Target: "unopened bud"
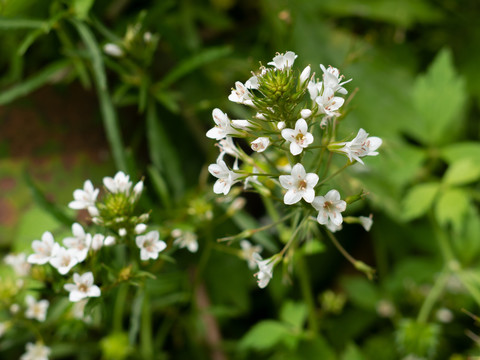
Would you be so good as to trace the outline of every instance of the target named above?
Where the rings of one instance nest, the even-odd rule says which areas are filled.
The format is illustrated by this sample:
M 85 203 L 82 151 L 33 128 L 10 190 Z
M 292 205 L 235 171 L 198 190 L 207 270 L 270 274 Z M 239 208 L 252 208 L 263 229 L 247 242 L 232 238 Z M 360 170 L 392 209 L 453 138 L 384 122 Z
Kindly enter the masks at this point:
M 122 237 L 126 236 L 127 232 L 125 228 L 122 228 L 118 230 L 118 234 Z
M 300 76 L 300 82 L 303 83 L 310 78 L 311 68 L 310 66 L 307 66 L 302 72 Z
M 115 238 L 112 236 L 107 236 L 104 240 L 104 246 L 111 246 L 115 244 Z
M 281 121 L 277 123 L 277 127 L 279 130 L 283 130 L 286 126 L 286 123 L 283 121 Z
M 263 152 L 269 146 L 270 142 L 269 138 L 265 137 L 260 137 L 253 141 L 252 140 L 251 146 L 252 150 L 253 150 L 260 153 L 261 152 Z
M 104 45 L 103 49 L 105 53 L 111 56 L 116 57 L 122 57 L 124 54 L 123 50 L 117 45 L 112 43 L 108 43 Z
M 304 109 L 302 110 L 301 110 L 300 114 L 303 119 L 307 119 L 308 118 L 312 115 L 312 111 L 309 109 Z
M 135 232 L 136 234 L 140 234 L 146 231 L 147 227 L 145 224 L 141 223 L 135 226 Z
M 143 181 L 140 181 L 134 186 L 133 191 L 134 193 L 137 198 L 140 196 L 143 190 L 144 186 Z

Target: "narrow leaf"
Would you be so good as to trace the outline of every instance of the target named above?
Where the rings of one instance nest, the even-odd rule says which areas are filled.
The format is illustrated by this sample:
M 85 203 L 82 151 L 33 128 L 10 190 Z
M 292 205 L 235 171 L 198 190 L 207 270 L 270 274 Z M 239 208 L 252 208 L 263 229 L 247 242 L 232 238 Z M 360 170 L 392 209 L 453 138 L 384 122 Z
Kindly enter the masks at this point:
M 43 20 L 33 19 L 11 18 L 0 17 L 0 29 L 10 30 L 13 29 L 36 29 L 41 28 L 46 26 L 47 22 Z

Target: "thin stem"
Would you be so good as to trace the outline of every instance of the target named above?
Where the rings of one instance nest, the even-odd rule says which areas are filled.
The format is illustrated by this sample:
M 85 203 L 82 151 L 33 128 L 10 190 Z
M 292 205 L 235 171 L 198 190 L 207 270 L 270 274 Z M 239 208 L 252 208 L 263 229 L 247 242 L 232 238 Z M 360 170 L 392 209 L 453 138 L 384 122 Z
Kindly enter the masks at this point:
M 319 186 L 331 179 L 337 175 L 342 171 L 352 164 L 353 163 L 347 162 L 345 165 L 318 183 L 316 186 Z
M 355 263 L 356 265 L 357 260 L 350 255 L 343 247 L 338 241 L 335 236 L 328 230 L 326 231 L 328 236 L 334 245 L 340 252 L 352 265 L 356 266 Z
M 428 322 L 427 321 L 430 313 L 435 303 L 439 298 L 447 282 L 448 277 L 449 273 L 448 271 L 444 270 L 437 279 L 433 287 L 428 294 L 423 303 L 420 309 L 419 313 L 417 317 L 417 322 L 422 323 Z
M 319 325 L 317 320 L 315 303 L 313 294 L 312 289 L 310 285 L 310 280 L 307 267 L 306 266 L 304 257 L 301 253 L 297 260 L 297 272 L 300 283 L 300 286 L 304 300 L 307 305 L 308 309 L 308 323 L 310 331 L 314 334 L 318 332 Z
M 309 218 L 308 213 L 307 216 L 304 216 L 301 222 L 300 222 L 291 236 L 289 240 L 282 250 L 281 250 L 279 254 L 282 258 L 283 257 L 286 251 L 291 245 L 296 238 L 297 235 L 303 225 Z

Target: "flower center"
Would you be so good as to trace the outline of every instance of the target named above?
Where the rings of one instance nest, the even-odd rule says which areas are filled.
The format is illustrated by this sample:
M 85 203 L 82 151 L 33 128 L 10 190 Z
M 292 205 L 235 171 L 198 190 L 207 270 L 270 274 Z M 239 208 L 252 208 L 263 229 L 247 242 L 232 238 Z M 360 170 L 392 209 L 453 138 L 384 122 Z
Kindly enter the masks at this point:
M 296 142 L 299 143 L 304 143 L 302 142 L 306 139 L 305 138 L 304 134 L 303 134 L 299 132 L 295 137 Z
M 307 184 L 306 180 L 302 180 L 300 181 L 299 181 L 298 185 L 298 189 L 303 191 L 306 190 L 307 186 Z
M 323 207 L 326 211 L 331 212 L 333 207 L 333 203 L 329 201 L 325 201 L 324 205 L 323 206 Z
M 81 293 L 82 292 L 86 293 L 88 291 L 88 287 L 87 285 L 82 283 L 83 284 L 78 285 L 78 289 Z

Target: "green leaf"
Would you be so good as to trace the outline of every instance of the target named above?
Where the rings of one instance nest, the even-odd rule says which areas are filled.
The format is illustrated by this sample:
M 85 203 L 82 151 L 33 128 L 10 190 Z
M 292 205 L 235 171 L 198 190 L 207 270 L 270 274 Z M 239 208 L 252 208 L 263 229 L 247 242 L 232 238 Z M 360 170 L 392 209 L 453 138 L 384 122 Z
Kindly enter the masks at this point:
M 47 26 L 47 22 L 43 20 L 33 19 L 14 18 L 10 18 L 0 17 L 0 29 L 8 30 L 15 29 L 38 29 Z
M 404 219 L 408 220 L 412 220 L 421 216 L 425 214 L 431 207 L 437 194 L 441 184 L 434 182 L 430 183 L 425 183 L 416 185 L 409 189 L 409 190 L 403 201 Z
M 381 297 L 378 291 L 371 281 L 369 281 L 363 277 L 350 277 L 342 280 L 342 285 L 345 289 L 347 293 L 349 300 L 353 303 L 360 308 L 368 310 L 376 311 L 376 306 Z
M 461 143 L 456 143 L 445 147 L 441 149 L 440 155 L 444 160 L 450 164 L 457 161 L 461 159 L 472 159 L 476 160 L 480 159 L 480 142 L 463 142 Z
M 480 178 L 480 157 L 476 161 L 471 158 L 467 158 L 465 159 L 460 159 L 452 163 L 447 170 L 443 178 L 443 183 L 450 185 L 464 185 L 475 181 Z
M 70 61 L 63 59 L 49 65 L 35 75 L 21 83 L 11 88 L 4 91 L 0 94 L 0 105 L 4 105 L 9 103 L 21 97 L 25 96 L 49 82 L 53 80 L 57 75 L 70 65 Z
M 75 13 L 79 19 L 83 20 L 86 19 L 91 8 L 94 3 L 94 0 L 74 0 L 72 5 Z
M 452 225 L 457 232 L 463 227 L 465 217 L 469 210 L 470 200 L 467 192 L 461 189 L 455 188 L 448 189 L 442 192 L 436 204 L 435 211 L 436 218 L 441 225 L 444 226 Z
M 454 138 L 457 134 L 462 121 L 463 111 L 467 97 L 465 91 L 465 80 L 455 72 L 451 52 L 447 49 L 443 49 L 437 56 L 434 61 L 430 66 L 426 74 L 418 77 L 413 90 L 413 102 L 419 116 L 415 126 L 409 128 L 411 134 L 417 139 L 424 144 L 437 145 Z
M 280 313 L 280 318 L 283 322 L 292 326 L 297 331 L 301 330 L 306 319 L 308 310 L 305 304 L 300 302 L 286 301 L 282 307 Z
M 349 343 L 346 349 L 343 353 L 341 357 L 341 360 L 366 360 L 359 348 L 354 344 L 353 343 Z
M 273 320 L 265 320 L 257 323 L 248 331 L 240 341 L 239 347 L 244 349 L 263 350 L 271 349 L 278 344 L 283 341 L 284 338 L 289 335 L 288 328 L 281 322 Z

